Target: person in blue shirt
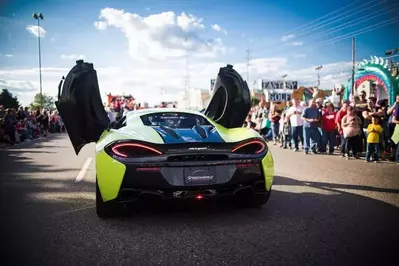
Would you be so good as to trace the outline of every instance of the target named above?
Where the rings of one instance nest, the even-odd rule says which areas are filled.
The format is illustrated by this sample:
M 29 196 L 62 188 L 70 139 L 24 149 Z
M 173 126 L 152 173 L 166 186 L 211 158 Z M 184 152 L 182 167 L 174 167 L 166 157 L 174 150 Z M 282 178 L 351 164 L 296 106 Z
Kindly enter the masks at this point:
M 304 151 L 307 155 L 310 147 L 312 154 L 317 154 L 316 148 L 320 146 L 321 136 L 318 128 L 320 124 L 321 120 L 321 115 L 319 109 L 318 109 L 314 100 L 309 100 L 309 106 L 305 108 L 301 116 L 304 121 L 304 127 L 303 131 L 304 139 Z

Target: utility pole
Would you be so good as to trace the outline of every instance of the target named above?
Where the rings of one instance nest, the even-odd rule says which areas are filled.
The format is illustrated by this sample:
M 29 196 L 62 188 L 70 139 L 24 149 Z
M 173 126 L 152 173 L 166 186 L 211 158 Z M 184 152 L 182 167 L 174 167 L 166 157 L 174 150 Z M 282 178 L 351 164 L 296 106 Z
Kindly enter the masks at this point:
M 318 86 L 317 86 L 319 89 L 320 85 L 320 70 L 321 70 L 323 66 L 321 65 L 315 68 L 315 69 L 317 73 L 318 79 Z
M 249 72 L 250 67 L 251 63 L 251 50 L 249 47 L 246 51 L 247 55 L 246 60 L 247 58 L 247 83 L 249 84 L 250 73 Z
M 42 13 L 33 13 L 32 17 L 37 20 L 38 34 L 38 48 L 39 66 L 39 73 L 40 91 L 40 104 L 41 110 L 43 107 L 43 101 L 42 86 L 42 82 L 41 63 L 41 52 L 40 33 L 40 20 L 44 19 Z
M 189 67 L 189 61 L 188 63 L 189 57 L 188 50 L 186 49 L 185 67 L 185 94 L 184 92 L 185 98 L 185 108 L 187 108 L 188 109 L 190 104 L 189 95 L 190 82 Z M 188 42 L 188 38 L 187 39 L 186 37 L 185 42 Z
M 351 91 L 351 92 L 352 97 L 355 93 L 355 87 L 354 89 L 355 83 L 355 70 L 356 52 L 355 37 L 353 37 L 352 40 L 352 74 Z

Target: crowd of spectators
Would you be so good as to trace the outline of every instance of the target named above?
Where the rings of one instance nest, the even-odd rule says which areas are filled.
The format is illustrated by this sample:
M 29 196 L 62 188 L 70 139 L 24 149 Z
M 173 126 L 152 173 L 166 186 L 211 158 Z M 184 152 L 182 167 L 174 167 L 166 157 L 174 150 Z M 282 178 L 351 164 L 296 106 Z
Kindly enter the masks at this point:
M 56 111 L 50 112 L 45 109 L 41 110 L 31 110 L 27 107 L 21 107 L 17 110 L 12 108 L 5 109 L 4 106 L 0 106 L 0 148 L 9 147 L 22 142 L 27 142 L 40 137 L 47 137 L 49 133 L 64 132 L 65 130 L 62 120 Z
M 262 101 L 251 109 L 244 126 L 253 128 L 275 145 L 279 144 L 281 148 L 299 151 L 301 145 L 304 154 L 326 154 L 333 155 L 337 149 L 341 157 L 358 159 L 363 155 L 366 162 L 392 159 L 399 164 L 399 142 L 392 141 L 396 125 L 399 135 L 399 95 L 396 96 L 396 102 L 390 107 L 387 100 L 381 100 L 377 102 L 375 97 L 369 96 L 363 91 L 360 95 L 351 97 L 350 101 L 342 101 L 340 106 L 334 106 L 330 101 L 322 99 L 311 99 L 307 104 L 296 99 L 286 103 L 285 108 L 273 104 L 269 107 L 267 102 Z
M 104 104 L 105 109 L 111 122 L 118 120 L 128 112 L 132 111 L 137 110 L 145 109 L 146 107 L 141 105 L 141 103 L 137 103 L 133 97 L 131 96 L 115 96 L 111 98 L 110 98 L 108 104 Z M 164 108 L 168 107 L 166 102 L 161 102 L 160 104 L 155 107 L 160 108 Z M 177 106 L 173 105 L 173 109 Z
M 130 96 L 111 96 L 109 100 L 108 104 L 104 104 L 105 109 L 111 122 L 114 121 L 118 120 L 120 118 L 125 114 L 130 111 L 135 110 L 142 109 L 141 104 L 139 103 L 137 104 L 134 97 Z

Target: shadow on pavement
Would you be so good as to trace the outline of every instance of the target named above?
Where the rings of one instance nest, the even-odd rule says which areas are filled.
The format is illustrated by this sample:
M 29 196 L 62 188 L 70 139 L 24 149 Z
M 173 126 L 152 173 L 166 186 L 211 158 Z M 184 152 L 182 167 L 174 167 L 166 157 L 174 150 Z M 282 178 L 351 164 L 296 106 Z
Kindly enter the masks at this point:
M 56 140 L 65 137 L 66 133 L 54 133 L 56 134 L 51 134 L 47 136 L 49 137 L 42 137 L 38 139 L 35 139 L 29 142 L 23 142 L 14 146 L 4 149 L 0 149 L 0 151 L 15 150 L 23 149 L 37 147 L 41 147 L 45 146 L 43 144 L 47 143 L 51 140 Z
M 342 189 L 359 190 L 368 192 L 369 191 L 377 192 L 392 193 L 398 194 L 399 193 L 399 189 L 380 188 L 376 187 L 367 186 L 359 185 L 343 184 L 329 183 L 323 182 L 305 181 L 301 181 L 289 178 L 280 177 L 276 177 L 277 181 L 279 185 L 284 185 L 305 186 L 309 186 L 317 188 L 340 192 L 340 191 L 333 189 Z
M 47 226 L 54 214 L 67 210 L 87 205 L 93 206 L 94 194 L 94 185 L 90 182 L 83 182 L 76 183 L 65 173 L 79 171 L 79 169 L 57 167 L 57 162 L 52 163 L 51 158 L 48 164 L 36 164 L 33 157 L 39 155 L 53 156 L 51 150 L 40 150 L 44 147 L 37 144 L 29 147 L 8 149 L 0 151 L 0 193 L 1 235 L 6 247 L 1 249 L 2 265 L 49 265 L 41 259 L 49 248 L 47 244 L 50 235 L 59 233 L 59 228 Z M 35 148 L 39 150 L 29 150 Z
M 74 170 L 78 170 L 73 168 L 61 168 L 57 167 L 56 163 L 52 164 L 37 164 L 33 163 L 34 159 L 23 155 L 26 154 L 51 154 L 54 152 L 48 151 L 42 151 L 23 149 L 11 149 L 6 151 L 0 151 L 0 170 L 1 174 L 11 174 L 16 177 L 21 177 L 22 174 L 26 174 L 28 177 L 32 173 L 36 174 L 42 172 L 53 172 L 53 173 L 69 171 Z
M 61 264 L 66 265 L 96 265 L 101 264 L 138 265 L 178 263 L 223 265 L 226 261 L 244 265 L 264 264 L 275 265 L 387 265 L 397 257 L 396 250 L 399 233 L 399 209 L 382 201 L 341 191 L 330 191 L 334 188 L 349 187 L 345 185 L 311 182 L 300 182 L 288 177 L 278 176 L 275 181 L 276 186 L 267 205 L 260 209 L 237 209 L 225 204 L 208 204 L 204 202 L 195 202 L 191 204 L 142 209 L 137 212 L 107 220 L 98 220 L 94 210 L 94 184 L 90 182 L 74 183 L 70 181 L 52 179 L 22 180 L 5 185 L 2 179 L 2 209 L 8 228 L 8 259 L 13 253 L 25 255 L 12 257 L 16 264 L 43 265 Z M 349 186 L 350 188 L 395 193 L 390 190 L 366 187 Z M 32 171 L 43 166 L 29 165 Z M 280 189 L 293 186 L 297 189 Z
M 35 140 L 31 142 L 24 143 L 7 149 L 0 150 L 0 171 L 1 175 L 8 174 L 19 178 L 23 176 L 24 173 L 28 179 L 30 174 L 36 174 L 46 172 L 59 173 L 78 169 L 71 168 L 60 168 L 57 164 L 58 162 L 51 159 L 55 159 L 50 154 L 57 154 L 56 150 L 52 150 L 48 148 L 50 146 L 54 148 L 59 148 L 55 145 L 52 146 L 47 143 L 57 143 L 61 139 L 65 138 L 64 132 L 59 134 L 53 134 L 48 137 Z M 49 156 L 48 162 L 54 164 L 39 164 L 34 161 L 36 156 Z
M 75 169 L 57 168 L 57 162 L 52 165 L 39 165 L 32 160 L 32 156 L 51 156 L 51 151 L 46 148 L 57 146 L 52 143 L 38 143 L 29 149 L 9 149 L 5 152 L 0 151 L 1 174 L 0 181 L 0 209 L 5 248 L 1 249 L 3 265 L 147 265 L 161 264 L 210 265 L 234 264 L 241 265 L 395 265 L 397 260 L 397 242 L 399 238 L 399 208 L 384 202 L 338 189 L 359 190 L 396 195 L 399 190 L 365 186 L 299 181 L 289 177 L 277 176 L 270 200 L 265 207 L 257 209 L 237 209 L 226 203 L 192 202 L 188 204 L 159 205 L 147 207 L 107 220 L 98 220 L 94 208 L 95 183 L 84 181 L 75 184 L 67 172 Z M 44 171 L 52 174 L 44 176 Z

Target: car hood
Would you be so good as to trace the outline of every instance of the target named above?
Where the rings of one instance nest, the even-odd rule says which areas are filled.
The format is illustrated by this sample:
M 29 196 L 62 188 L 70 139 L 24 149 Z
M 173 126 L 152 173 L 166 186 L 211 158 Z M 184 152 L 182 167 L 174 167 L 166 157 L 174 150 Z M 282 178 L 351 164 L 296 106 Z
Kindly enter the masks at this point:
M 164 126 L 160 126 L 152 127 L 161 137 L 165 144 L 175 144 L 191 142 L 196 142 L 217 143 L 221 143 L 225 142 L 224 140 L 214 126 L 208 125 L 210 126 L 203 126 L 197 125 L 191 128 L 173 128 Z

